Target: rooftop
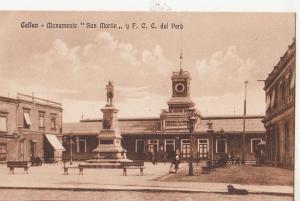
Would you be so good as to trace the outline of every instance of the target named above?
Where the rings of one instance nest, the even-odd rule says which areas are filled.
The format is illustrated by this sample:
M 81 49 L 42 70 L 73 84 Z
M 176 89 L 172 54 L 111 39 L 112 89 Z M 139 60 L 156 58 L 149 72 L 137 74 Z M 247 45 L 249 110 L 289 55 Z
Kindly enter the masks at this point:
M 32 95 L 33 96 L 23 94 L 18 92 L 16 98 L 0 96 L 0 100 L 1 99 L 5 101 L 18 102 L 25 102 L 34 104 L 38 104 L 40 105 L 52 107 L 59 108 L 61 109 L 62 108 L 62 104 L 57 102 L 52 101 L 45 99 L 39 98 Z
M 268 86 L 271 84 L 273 79 L 277 77 L 280 72 L 282 72 L 287 65 L 290 60 L 291 62 L 291 58 L 295 58 L 296 47 L 295 38 L 294 39 L 291 45 L 288 46 L 288 48 L 282 57 L 280 57 L 280 59 L 276 65 L 274 67 L 272 71 L 268 76 L 265 82 L 265 85 Z
M 151 134 L 155 132 L 157 133 L 161 132 L 161 124 L 159 118 L 122 118 L 118 119 L 120 130 L 122 134 Z M 223 129 L 227 133 L 235 133 L 243 131 L 243 116 L 206 116 L 206 117 L 201 118 L 200 124 L 196 125 L 195 132 L 207 132 L 207 124 L 210 120 L 213 124 L 213 129 L 217 131 Z M 86 119 L 76 123 L 63 123 L 63 133 L 67 134 L 71 132 L 75 134 L 97 134 L 100 132 L 102 119 Z M 260 121 L 265 117 L 261 115 L 252 115 L 250 116 L 246 116 L 246 133 L 260 133 L 265 132 L 264 124 Z

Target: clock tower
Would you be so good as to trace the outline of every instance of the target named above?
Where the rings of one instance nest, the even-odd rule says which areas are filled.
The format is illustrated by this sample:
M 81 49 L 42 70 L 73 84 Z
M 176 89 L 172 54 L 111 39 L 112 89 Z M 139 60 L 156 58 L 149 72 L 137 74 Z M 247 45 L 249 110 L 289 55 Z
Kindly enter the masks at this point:
M 180 56 L 180 68 L 179 72 L 173 72 L 172 77 L 171 75 L 172 85 L 172 96 L 170 100 L 168 102 L 169 110 L 183 110 L 188 109 L 194 106 L 194 104 L 190 98 L 190 87 L 191 77 L 188 71 L 184 71 L 181 66 L 182 64 L 182 53 Z
M 160 117 L 161 119 L 161 127 L 164 132 L 173 132 L 171 133 L 178 132 L 180 133 L 185 132 L 189 132 L 189 113 L 191 110 L 195 111 L 194 115 L 200 118 L 200 114 L 194 107 L 194 103 L 190 97 L 190 87 L 191 77 L 189 72 L 182 69 L 182 53 L 180 56 L 180 70 L 172 73 L 171 79 L 172 81 L 172 96 L 167 103 L 169 108 L 166 110 L 162 110 Z

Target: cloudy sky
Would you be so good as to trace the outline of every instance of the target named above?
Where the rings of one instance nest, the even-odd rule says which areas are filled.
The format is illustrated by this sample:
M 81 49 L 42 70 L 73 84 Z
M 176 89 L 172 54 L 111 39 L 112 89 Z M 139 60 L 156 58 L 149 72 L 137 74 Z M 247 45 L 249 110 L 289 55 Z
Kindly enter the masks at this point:
M 79 12 L 0 12 L 0 36 L 1 40 L 0 51 L 0 95 L 14 97 L 17 92 L 29 94 L 33 92 L 36 96 L 61 102 L 64 107 L 64 122 L 79 121 L 83 113 L 84 118 L 101 118 L 100 108 L 104 107 L 106 95 L 105 86 L 108 80 L 113 80 L 115 87 L 115 105 L 120 109 L 119 117 L 158 117 L 162 108 L 168 108 L 166 103 L 171 95 L 171 81 L 170 77 L 173 71 L 179 70 L 179 56 L 181 48 L 183 52 L 183 69 L 189 71 L 192 77 L 191 88 L 191 96 L 197 107 L 203 115 L 225 115 L 242 114 L 244 91 L 244 80 L 248 80 L 248 114 L 263 114 L 265 110 L 263 83 L 255 80 L 266 78 L 292 41 L 295 35 L 295 19 L 293 14 L 283 13 L 176 13 L 142 12 L 136 13 Z M 148 24 L 154 23 L 158 26 L 162 23 L 169 23 L 183 24 L 183 30 L 139 29 L 93 29 L 79 28 L 74 30 L 70 29 L 25 29 L 20 26 L 21 22 L 45 23 L 72 23 L 89 22 L 93 23 L 112 22 L 123 26 L 134 23 L 138 25 L 144 22 Z

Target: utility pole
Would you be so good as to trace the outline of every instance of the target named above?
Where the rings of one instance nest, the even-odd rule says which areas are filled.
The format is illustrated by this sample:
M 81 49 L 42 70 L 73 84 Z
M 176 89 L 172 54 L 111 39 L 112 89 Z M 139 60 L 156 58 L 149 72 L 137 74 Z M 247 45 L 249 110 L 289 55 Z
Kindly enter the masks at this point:
M 246 118 L 246 114 L 247 98 L 247 87 L 248 81 L 246 81 L 248 80 L 244 81 L 245 86 L 245 90 L 244 105 L 243 120 L 243 127 L 242 142 L 242 163 L 245 164 L 245 143 L 246 145 L 245 140 L 245 134 Z

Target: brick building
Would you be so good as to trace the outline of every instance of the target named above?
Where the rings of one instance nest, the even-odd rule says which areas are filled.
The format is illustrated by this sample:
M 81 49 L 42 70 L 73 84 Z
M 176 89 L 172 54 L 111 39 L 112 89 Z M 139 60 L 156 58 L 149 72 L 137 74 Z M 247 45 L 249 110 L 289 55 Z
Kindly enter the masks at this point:
M 191 77 L 189 72 L 181 70 L 173 73 L 171 77 L 172 81 L 172 96 L 168 102 L 168 108 L 161 111 L 160 117 L 154 118 L 122 118 L 118 120 L 119 125 L 122 137 L 122 146 L 128 151 L 127 156 L 132 159 L 148 159 L 149 152 L 155 152 L 159 155 L 165 155 L 170 156 L 170 153 L 176 149 L 180 150 L 182 159 L 185 160 L 189 158 L 191 153 L 194 158 L 202 159 L 206 159 L 210 158 L 214 159 L 218 157 L 220 153 L 226 153 L 236 157 L 242 155 L 243 116 L 202 116 L 191 99 L 190 88 Z M 98 142 L 97 136 L 102 126 L 102 119 L 84 119 L 77 123 L 65 123 L 63 126 L 63 134 L 74 136 L 74 142 L 72 151 L 74 159 L 89 159 L 94 156 L 93 149 L 97 148 Z M 245 135 L 246 135 L 245 152 L 245 161 L 255 161 L 255 149 L 257 144 L 265 140 L 265 129 L 262 120 L 264 116 L 255 115 L 253 116 L 246 116 Z M 191 137 L 189 128 L 190 116 L 191 110 L 196 121 L 194 130 Z M 67 156 L 71 146 L 66 146 Z
M 266 116 L 263 121 L 266 128 L 267 144 L 267 159 L 276 166 L 289 167 L 294 167 L 295 151 L 295 90 L 296 56 L 296 52 L 295 39 L 293 42 L 269 75 L 266 80 L 264 89 L 266 93 Z
M 60 158 L 64 149 L 59 141 L 62 137 L 62 109 L 61 104 L 55 102 L 21 94 L 17 94 L 17 98 L 0 97 L 0 161 L 19 160 L 29 160 L 31 156 L 40 156 L 45 162 L 53 160 L 55 158 Z

